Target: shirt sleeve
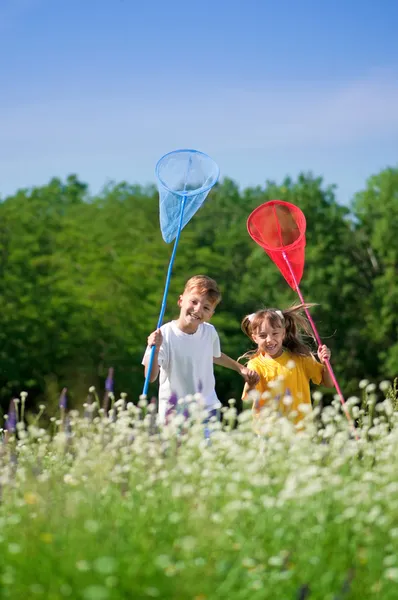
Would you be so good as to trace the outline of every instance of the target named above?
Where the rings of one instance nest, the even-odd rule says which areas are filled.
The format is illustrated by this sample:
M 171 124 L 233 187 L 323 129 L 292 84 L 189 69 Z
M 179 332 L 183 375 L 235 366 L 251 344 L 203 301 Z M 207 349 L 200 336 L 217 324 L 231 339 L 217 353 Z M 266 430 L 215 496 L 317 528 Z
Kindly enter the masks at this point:
M 315 359 L 315 358 L 313 355 L 306 357 L 305 356 L 304 361 L 305 371 L 307 376 L 311 381 L 317 385 L 321 384 L 323 376 L 323 365 Z
M 221 351 L 220 342 L 219 336 L 215 328 L 213 330 L 213 357 L 218 359 L 221 355 Z

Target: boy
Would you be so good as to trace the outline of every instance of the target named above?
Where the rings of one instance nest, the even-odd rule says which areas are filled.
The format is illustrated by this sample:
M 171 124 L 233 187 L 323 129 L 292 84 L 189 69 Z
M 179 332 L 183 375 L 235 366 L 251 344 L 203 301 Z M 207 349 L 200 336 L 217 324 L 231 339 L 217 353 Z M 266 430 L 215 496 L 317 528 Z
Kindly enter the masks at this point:
M 180 312 L 178 319 L 167 323 L 150 334 L 147 341 L 148 345 L 142 363 L 147 377 L 151 346 L 156 347 L 150 379 L 151 382 L 155 381 L 160 373 L 159 395 L 159 421 L 164 424 L 168 401 L 173 393 L 178 398 L 183 398 L 190 394 L 201 393 L 210 416 L 215 415 L 221 404 L 216 394 L 213 363 L 238 371 L 249 385 L 255 386 L 259 378 L 256 372 L 248 369 L 221 352 L 219 337 L 214 327 L 208 323 L 221 299 L 221 294 L 215 281 L 207 276 L 197 275 L 187 281 L 183 292 L 178 301 Z

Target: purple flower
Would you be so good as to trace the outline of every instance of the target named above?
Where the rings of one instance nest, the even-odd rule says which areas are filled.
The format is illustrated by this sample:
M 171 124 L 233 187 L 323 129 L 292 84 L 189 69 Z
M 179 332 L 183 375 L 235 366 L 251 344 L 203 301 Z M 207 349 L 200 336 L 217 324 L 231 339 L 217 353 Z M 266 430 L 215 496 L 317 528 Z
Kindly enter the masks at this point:
M 64 387 L 60 395 L 59 402 L 59 407 L 62 409 L 66 410 L 67 406 L 67 388 Z
M 114 370 L 112 366 L 108 371 L 108 375 L 106 380 L 105 383 L 105 390 L 108 392 L 113 392 L 113 376 Z
M 17 419 L 16 414 L 14 400 L 12 400 L 9 405 L 8 418 L 6 422 L 5 423 L 5 427 L 4 427 L 7 431 L 11 433 L 15 432 Z
M 187 403 L 185 403 L 184 406 L 183 415 L 185 420 L 188 420 L 190 416 L 190 413 L 189 408 Z
M 170 397 L 168 401 L 166 412 L 166 423 L 168 422 L 168 418 L 170 417 L 177 407 L 178 399 L 177 395 L 174 392 Z

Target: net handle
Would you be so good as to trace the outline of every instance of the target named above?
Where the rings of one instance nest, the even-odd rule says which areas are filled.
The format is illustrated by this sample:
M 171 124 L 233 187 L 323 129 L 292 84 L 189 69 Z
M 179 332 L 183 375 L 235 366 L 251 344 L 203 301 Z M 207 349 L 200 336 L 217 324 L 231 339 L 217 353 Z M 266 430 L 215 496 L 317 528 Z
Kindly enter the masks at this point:
M 181 233 L 186 200 L 187 196 L 184 196 L 181 204 L 181 211 L 177 234 L 175 240 L 172 253 L 169 264 L 166 279 L 161 308 L 156 329 L 159 329 L 163 322 L 164 315 L 166 308 L 166 304 L 173 266 Z M 156 346 L 154 344 L 151 348 L 151 352 L 148 367 L 147 373 L 144 384 L 142 394 L 146 396 L 147 394 L 150 381 L 150 377 L 152 370 Z
M 295 289 L 304 307 L 306 315 L 311 325 L 318 346 L 322 346 L 322 342 L 314 322 L 308 310 L 305 305 L 305 301 L 297 281 L 289 260 L 285 252 L 283 250 L 282 255 L 290 272 L 292 278 L 295 286 Z M 354 424 L 349 413 L 341 390 L 329 360 L 325 359 L 325 364 L 331 377 L 339 397 L 343 410 L 353 432 L 357 441 L 359 440 L 357 432 Z

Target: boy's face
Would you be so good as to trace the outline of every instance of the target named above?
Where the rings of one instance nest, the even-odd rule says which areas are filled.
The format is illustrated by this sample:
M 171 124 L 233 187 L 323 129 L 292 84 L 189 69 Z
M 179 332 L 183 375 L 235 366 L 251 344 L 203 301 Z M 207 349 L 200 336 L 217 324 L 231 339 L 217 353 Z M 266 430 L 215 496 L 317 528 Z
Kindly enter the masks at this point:
M 180 319 L 184 325 L 195 331 L 201 323 L 209 321 L 213 315 L 215 310 L 215 305 L 206 294 L 201 294 L 196 288 L 183 293 L 179 298 L 178 303 L 180 310 Z

